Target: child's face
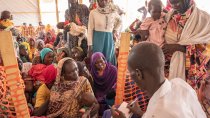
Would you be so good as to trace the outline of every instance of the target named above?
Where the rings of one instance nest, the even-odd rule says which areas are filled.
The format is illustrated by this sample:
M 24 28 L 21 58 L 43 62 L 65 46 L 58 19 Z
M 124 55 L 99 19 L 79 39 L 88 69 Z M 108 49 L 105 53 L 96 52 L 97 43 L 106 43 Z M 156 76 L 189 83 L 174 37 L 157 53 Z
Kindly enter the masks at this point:
M 151 17 L 155 20 L 160 19 L 161 13 L 161 7 L 159 6 L 152 6 L 152 9 L 150 11 Z

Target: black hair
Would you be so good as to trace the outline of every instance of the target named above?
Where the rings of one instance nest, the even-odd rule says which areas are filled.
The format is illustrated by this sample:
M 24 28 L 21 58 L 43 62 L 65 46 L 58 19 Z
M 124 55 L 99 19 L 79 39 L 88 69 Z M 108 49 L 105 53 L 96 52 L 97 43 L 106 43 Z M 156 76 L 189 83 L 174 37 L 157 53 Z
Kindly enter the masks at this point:
M 141 36 L 138 34 L 134 36 L 134 40 L 136 41 L 140 41 L 141 40 Z
M 151 0 L 149 1 L 147 7 L 148 5 L 148 11 L 151 12 L 152 8 L 152 7 L 157 6 L 161 8 L 162 8 L 162 2 L 159 0 Z
M 19 44 L 19 50 L 28 48 L 26 46 L 21 44 L 20 46 Z
M 1 14 L 1 19 L 0 17 L 1 20 L 5 19 L 5 15 L 7 14 L 11 14 L 11 12 L 6 10 L 4 11 L 2 11 Z

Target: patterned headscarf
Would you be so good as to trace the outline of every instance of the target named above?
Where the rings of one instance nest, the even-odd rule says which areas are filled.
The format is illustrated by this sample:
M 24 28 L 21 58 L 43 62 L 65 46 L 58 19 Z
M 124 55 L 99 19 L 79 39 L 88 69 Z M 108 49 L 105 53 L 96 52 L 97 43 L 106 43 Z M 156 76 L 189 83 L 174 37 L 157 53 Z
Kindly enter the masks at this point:
M 41 43 L 42 43 L 43 46 L 45 46 L 45 44 L 43 40 L 41 39 L 37 39 L 39 40 L 36 40 L 35 44 L 35 48 L 37 48 L 40 42 Z
M 75 61 L 71 58 L 67 57 L 62 59 L 58 62 L 57 69 L 57 75 L 56 82 L 60 82 L 61 80 L 62 69 L 65 62 L 69 60 Z

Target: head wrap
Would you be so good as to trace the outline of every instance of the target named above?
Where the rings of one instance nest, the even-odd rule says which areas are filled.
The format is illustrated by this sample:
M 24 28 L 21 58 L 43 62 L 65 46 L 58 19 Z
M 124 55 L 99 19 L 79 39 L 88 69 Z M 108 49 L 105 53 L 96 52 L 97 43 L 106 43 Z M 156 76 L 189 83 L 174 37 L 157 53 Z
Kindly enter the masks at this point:
M 37 41 L 36 39 L 35 46 L 37 49 L 40 42 L 41 43 L 42 43 L 43 46 L 45 46 L 45 44 L 43 40 L 42 39 L 38 39 Z
M 53 52 L 51 49 L 47 48 L 43 48 L 40 53 L 41 61 L 44 62 L 44 57 L 45 57 L 47 53 L 52 52 Z
M 60 78 L 62 73 L 62 69 L 64 64 L 67 60 L 70 60 L 75 61 L 71 58 L 67 57 L 62 59 L 58 62 L 57 69 L 57 80 L 55 81 L 60 82 Z
M 106 95 L 112 88 L 115 83 L 116 83 L 117 77 L 117 68 L 106 61 L 106 59 L 102 53 L 101 52 L 97 52 L 93 54 L 91 58 L 91 73 L 93 77 L 94 82 L 94 86 L 96 90 L 95 92 L 96 98 L 102 96 Z M 95 64 L 97 60 L 98 59 L 102 57 L 104 59 L 106 66 L 105 70 L 104 71 L 102 76 L 99 76 L 98 72 L 95 66 Z
M 47 66 L 42 73 L 42 74 L 44 78 L 44 82 L 45 84 L 49 84 L 55 80 L 56 78 L 57 73 L 57 69 L 55 68 L 53 64 L 52 64 L 48 66 Z

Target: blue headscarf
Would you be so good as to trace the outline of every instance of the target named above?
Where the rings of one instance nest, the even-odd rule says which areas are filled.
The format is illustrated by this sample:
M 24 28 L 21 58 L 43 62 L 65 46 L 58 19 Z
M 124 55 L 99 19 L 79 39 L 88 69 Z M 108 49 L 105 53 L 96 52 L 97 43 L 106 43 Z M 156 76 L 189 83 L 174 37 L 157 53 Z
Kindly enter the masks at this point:
M 40 53 L 41 61 L 44 62 L 44 57 L 45 57 L 47 53 L 52 52 L 54 52 L 49 48 L 43 48 Z

